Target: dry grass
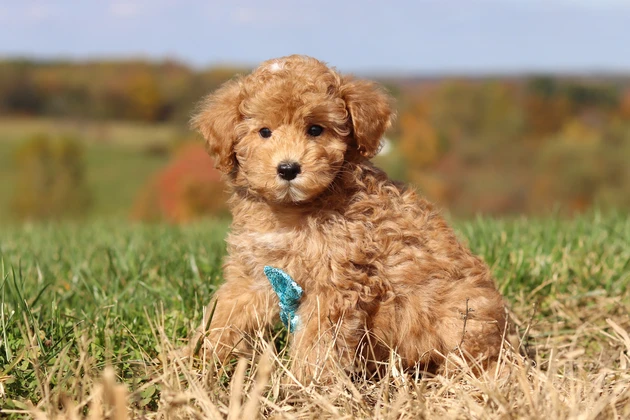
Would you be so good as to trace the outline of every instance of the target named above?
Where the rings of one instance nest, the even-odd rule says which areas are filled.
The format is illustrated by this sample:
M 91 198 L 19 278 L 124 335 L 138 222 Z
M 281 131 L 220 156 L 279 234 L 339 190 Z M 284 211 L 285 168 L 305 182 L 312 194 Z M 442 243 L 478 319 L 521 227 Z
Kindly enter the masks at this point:
M 448 375 L 424 378 L 413 373 L 399 374 L 394 357 L 385 377 L 379 380 L 351 379 L 340 370 L 333 385 L 321 386 L 297 383 L 289 372 L 283 353 L 277 354 L 272 345 L 259 337 L 252 358 L 224 365 L 216 364 L 208 354 L 195 361 L 167 356 L 174 353 L 176 346 L 170 342 L 159 316 L 152 329 L 163 350 L 156 359 L 143 361 L 154 380 L 129 393 L 124 385 L 117 384 L 111 367 L 106 368 L 99 379 L 86 374 L 96 370 L 85 341 L 80 359 L 74 362 L 73 384 L 64 392 L 47 388 L 57 373 L 55 368 L 36 374 L 43 399 L 34 407 L 23 410 L 9 410 L 4 413 L 29 414 L 38 419 L 112 418 L 203 419 L 225 418 L 230 419 L 275 418 L 323 419 L 362 418 L 368 419 L 475 418 L 623 419 L 630 417 L 630 344 L 628 311 L 616 298 L 596 296 L 585 297 L 591 303 L 585 306 L 577 296 L 562 296 L 551 307 L 552 314 L 533 324 L 535 307 L 525 300 L 514 303 L 512 317 L 520 333 L 506 339 L 504 352 L 496 369 L 479 378 L 472 376 L 466 366 L 450 364 Z M 161 392 L 157 409 L 152 412 L 138 409 L 136 402 L 157 391 Z M 33 336 L 31 349 L 37 348 Z

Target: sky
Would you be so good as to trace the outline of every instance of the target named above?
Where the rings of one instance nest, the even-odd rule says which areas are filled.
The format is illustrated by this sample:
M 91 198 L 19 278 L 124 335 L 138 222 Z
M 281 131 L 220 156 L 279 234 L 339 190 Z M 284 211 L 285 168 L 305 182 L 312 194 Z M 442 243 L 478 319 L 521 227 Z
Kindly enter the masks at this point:
M 295 53 L 312 55 L 342 70 L 367 73 L 411 74 L 565 72 L 588 73 L 597 72 L 630 73 L 630 0 L 359 0 L 327 0 L 311 1 L 289 0 L 228 0 L 224 1 L 158 0 L 72 1 L 0 0 L 0 57 L 86 59 L 139 57 L 158 60 L 175 59 L 199 68 L 214 65 L 253 65 L 266 59 Z

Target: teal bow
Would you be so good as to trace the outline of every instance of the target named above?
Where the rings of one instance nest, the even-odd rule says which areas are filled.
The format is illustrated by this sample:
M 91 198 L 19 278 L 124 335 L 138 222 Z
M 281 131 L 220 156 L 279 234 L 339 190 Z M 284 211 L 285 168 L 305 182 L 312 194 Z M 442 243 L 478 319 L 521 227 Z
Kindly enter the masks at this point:
M 283 323 L 291 332 L 295 332 L 299 325 L 299 317 L 295 314 L 299 306 L 299 301 L 303 294 L 303 290 L 288 274 L 281 270 L 270 266 L 264 266 L 264 273 L 270 282 L 274 291 L 277 295 L 279 299 L 280 313 L 280 318 Z

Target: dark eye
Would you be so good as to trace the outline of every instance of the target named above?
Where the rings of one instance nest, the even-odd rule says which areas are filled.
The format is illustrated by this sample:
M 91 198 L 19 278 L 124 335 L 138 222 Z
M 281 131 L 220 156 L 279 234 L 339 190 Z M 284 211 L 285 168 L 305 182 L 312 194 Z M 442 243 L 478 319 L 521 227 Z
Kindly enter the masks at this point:
M 314 137 L 320 136 L 324 130 L 322 126 L 318 125 L 311 125 L 307 130 L 308 135 Z
M 267 138 L 271 137 L 272 133 L 272 131 L 266 127 L 259 130 L 259 135 L 263 138 Z

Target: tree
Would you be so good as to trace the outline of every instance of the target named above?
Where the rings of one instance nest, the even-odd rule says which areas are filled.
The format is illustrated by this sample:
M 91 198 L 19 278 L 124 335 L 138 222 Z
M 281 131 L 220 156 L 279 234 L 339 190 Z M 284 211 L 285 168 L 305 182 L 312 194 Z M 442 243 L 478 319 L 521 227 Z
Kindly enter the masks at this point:
M 63 137 L 55 138 L 45 135 L 36 135 L 25 140 L 16 152 L 16 160 L 18 167 L 18 179 L 13 195 L 12 203 L 14 212 L 21 219 L 57 219 L 67 217 L 75 217 L 84 215 L 91 203 L 90 194 L 86 186 L 82 147 L 79 141 L 71 137 Z
M 178 149 L 169 165 L 158 172 L 140 193 L 133 209 L 132 218 L 147 221 L 159 221 L 163 220 L 173 223 L 181 223 L 205 216 L 224 216 L 228 214 L 227 205 L 227 196 L 224 185 L 221 181 L 221 175 L 215 168 L 203 145 L 196 143 L 185 143 Z

